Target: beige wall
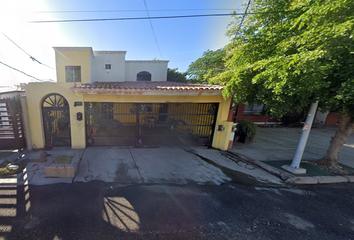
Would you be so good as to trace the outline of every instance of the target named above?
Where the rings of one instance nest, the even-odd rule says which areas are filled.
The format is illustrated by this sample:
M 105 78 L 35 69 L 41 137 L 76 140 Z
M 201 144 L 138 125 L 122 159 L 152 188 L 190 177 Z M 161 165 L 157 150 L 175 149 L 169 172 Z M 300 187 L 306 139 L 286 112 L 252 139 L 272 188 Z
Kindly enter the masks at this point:
M 91 83 L 91 62 L 92 48 L 59 48 L 55 47 L 54 50 L 55 50 L 57 82 L 66 82 L 65 66 L 81 66 L 81 83 Z
M 146 71 L 152 74 L 152 81 L 167 81 L 167 71 L 168 61 L 143 61 L 125 61 L 125 51 L 97 51 L 93 52 L 91 47 L 54 47 L 55 52 L 56 64 L 57 82 L 66 82 L 65 66 L 81 66 L 81 83 L 104 82 L 129 81 L 137 81 L 137 74 L 142 71 Z M 106 70 L 104 67 L 105 64 L 112 64 L 112 70 Z
M 83 117 L 85 116 L 84 109 L 84 104 L 81 106 L 74 107 L 74 101 L 83 101 L 83 97 L 82 94 L 74 94 L 70 88 L 70 87 L 74 86 L 74 83 L 30 83 L 26 85 L 26 92 L 27 102 L 29 117 L 29 121 L 32 144 L 33 149 L 44 148 L 45 146 L 44 131 L 43 127 L 42 108 L 42 103 L 44 98 L 49 94 L 55 93 L 64 96 L 68 102 L 70 113 L 70 120 L 71 136 L 72 148 L 86 148 L 85 133 L 85 124 L 84 120 L 80 121 L 76 120 L 76 112 L 83 112 Z
M 231 122 L 227 121 L 230 108 L 231 101 L 231 97 L 227 99 L 220 102 L 217 117 L 216 125 L 214 133 L 213 141 L 212 146 L 216 148 L 218 148 L 222 150 L 227 150 L 228 148 L 229 140 L 231 133 L 233 122 Z M 217 130 L 219 125 L 223 125 L 224 129 L 225 130 L 219 131 Z
M 94 52 L 92 75 L 92 81 L 95 82 L 97 81 L 102 82 L 110 82 L 125 81 L 125 52 L 117 52 L 109 51 L 105 52 L 103 51 Z M 109 70 L 105 69 L 105 64 L 111 64 L 111 69 Z
M 146 71 L 150 73 L 151 73 L 151 81 L 166 81 L 167 79 L 167 69 L 168 61 L 126 61 L 125 64 L 125 81 L 136 81 L 137 79 L 137 74 L 142 71 Z

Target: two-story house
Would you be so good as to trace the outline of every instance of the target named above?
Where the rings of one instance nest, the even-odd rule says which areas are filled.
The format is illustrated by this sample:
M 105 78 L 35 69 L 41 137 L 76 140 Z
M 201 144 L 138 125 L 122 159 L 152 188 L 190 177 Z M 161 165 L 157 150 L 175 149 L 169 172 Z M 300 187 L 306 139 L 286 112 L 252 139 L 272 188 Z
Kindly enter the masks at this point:
M 55 47 L 57 83 L 31 83 L 26 85 L 26 92 L 30 131 L 27 135 L 30 139 L 30 148 L 48 148 L 60 146 L 69 146 L 73 148 L 85 148 L 89 146 L 132 146 L 137 147 L 193 145 L 208 145 L 221 149 L 226 150 L 228 146 L 232 123 L 227 121 L 231 99 L 224 99 L 221 93 L 222 86 L 180 83 L 167 81 L 167 69 L 168 61 L 152 60 L 147 61 L 143 60 L 134 61 L 125 59 L 126 51 L 93 51 L 91 47 Z

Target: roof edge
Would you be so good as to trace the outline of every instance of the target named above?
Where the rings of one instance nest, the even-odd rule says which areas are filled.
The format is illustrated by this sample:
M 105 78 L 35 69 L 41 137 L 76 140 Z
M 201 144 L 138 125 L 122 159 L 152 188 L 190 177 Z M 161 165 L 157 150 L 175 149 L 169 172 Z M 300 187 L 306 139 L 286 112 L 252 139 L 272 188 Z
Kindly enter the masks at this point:
M 169 60 L 124 60 L 127 62 L 157 62 L 155 63 L 164 62 L 169 62 Z
M 57 51 L 61 51 L 70 50 L 68 51 L 72 50 L 70 51 L 75 50 L 89 50 L 93 51 L 92 48 L 93 47 L 54 47 L 52 48 Z
M 126 54 L 127 51 L 93 51 L 94 54 Z

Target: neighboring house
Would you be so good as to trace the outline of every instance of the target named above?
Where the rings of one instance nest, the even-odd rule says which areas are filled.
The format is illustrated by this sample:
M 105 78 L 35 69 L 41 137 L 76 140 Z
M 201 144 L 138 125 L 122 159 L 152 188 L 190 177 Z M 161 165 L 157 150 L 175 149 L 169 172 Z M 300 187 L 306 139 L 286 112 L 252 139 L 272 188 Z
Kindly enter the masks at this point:
M 231 98 L 224 99 L 221 92 L 223 87 L 219 86 L 166 82 L 168 61 L 130 61 L 125 59 L 125 51 L 92 51 L 92 47 L 55 47 L 57 83 L 31 83 L 26 86 L 26 91 L 30 130 L 31 146 L 35 148 L 48 148 L 60 146 L 68 146 L 74 148 L 85 148 L 89 146 L 125 146 L 144 147 L 192 145 L 209 145 L 224 150 L 228 147 L 233 122 L 227 122 Z
M 0 85 L 0 99 L 11 98 L 19 96 L 24 96 L 26 91 L 19 87 L 1 87 Z
M 246 105 L 241 103 L 236 105 L 233 109 L 234 110 L 233 117 L 233 121 L 236 122 L 240 120 L 248 120 L 260 125 L 278 125 L 283 124 L 282 118 L 275 118 L 270 116 L 262 115 L 263 105 L 256 105 L 258 104 L 250 105 Z M 318 110 L 315 117 L 314 122 L 314 127 L 325 126 L 337 126 L 338 117 L 338 113 L 335 112 L 323 113 L 319 110 Z
M 255 105 L 257 104 L 251 105 L 247 105 L 240 103 L 235 107 L 234 117 L 233 115 L 234 122 L 236 122 L 240 120 L 246 120 L 251 121 L 257 124 L 266 125 L 275 125 L 282 124 L 282 123 L 281 119 L 279 119 L 269 116 L 262 115 L 263 105 Z

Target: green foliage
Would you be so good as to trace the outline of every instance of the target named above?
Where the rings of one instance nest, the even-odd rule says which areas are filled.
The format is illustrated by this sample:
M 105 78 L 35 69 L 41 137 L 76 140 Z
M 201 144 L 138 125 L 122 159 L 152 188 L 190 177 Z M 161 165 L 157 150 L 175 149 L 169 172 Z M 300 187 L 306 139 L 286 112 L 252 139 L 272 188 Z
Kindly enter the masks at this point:
M 178 72 L 178 68 L 174 68 L 172 69 L 168 68 L 167 71 L 167 81 L 178 82 L 186 83 L 187 81 L 186 77 L 186 73 Z
M 7 160 L 2 164 L 0 166 L 0 176 L 12 175 L 15 174 L 22 173 L 24 168 L 26 167 L 26 164 L 20 163 L 19 163 L 14 164 L 18 166 L 18 168 L 16 169 L 9 169 L 7 166 L 12 164 L 7 161 Z
M 209 79 L 224 71 L 225 71 L 225 61 L 224 59 L 226 52 L 224 49 L 219 49 L 215 51 L 211 50 L 209 50 L 205 51 L 202 56 L 195 61 L 190 64 L 186 72 L 187 75 L 190 80 L 195 83 L 208 83 Z
M 74 156 L 64 155 L 58 155 L 52 162 L 52 164 L 71 164 L 71 162 Z
M 258 125 L 252 122 L 253 121 L 243 120 L 239 120 L 236 126 L 236 134 L 240 135 L 243 133 L 245 133 L 247 137 L 252 138 L 253 138 L 257 135 Z
M 353 120 L 354 112 L 354 13 L 354 2 L 350 0 L 338 0 L 334 1 L 326 0 L 253 0 L 248 13 L 261 13 L 247 15 L 239 32 L 240 16 L 236 16 L 227 33 L 232 41 L 226 48 L 226 62 L 227 70 L 212 78 L 212 82 L 216 84 L 226 84 L 223 94 L 227 97 L 235 94 L 235 102 L 262 103 L 267 106 L 267 114 L 279 117 L 290 111 L 296 110 L 298 112 L 308 107 L 311 102 L 318 98 L 322 110 L 334 110 L 342 114 L 350 114 Z

